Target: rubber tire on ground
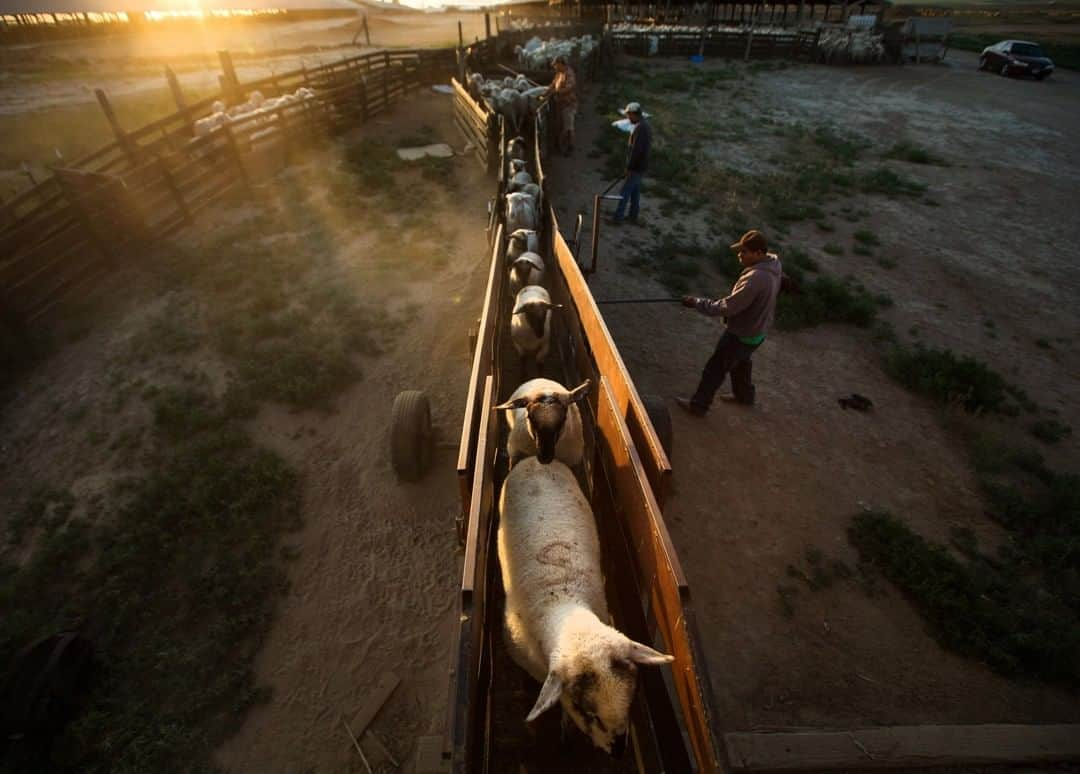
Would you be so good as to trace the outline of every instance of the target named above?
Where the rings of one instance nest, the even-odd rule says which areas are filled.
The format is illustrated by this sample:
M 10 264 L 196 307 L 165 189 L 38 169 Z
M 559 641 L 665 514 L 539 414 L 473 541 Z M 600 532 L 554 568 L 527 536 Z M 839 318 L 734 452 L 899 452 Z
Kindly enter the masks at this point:
M 665 400 L 659 395 L 650 394 L 641 396 L 644 407 L 653 425 L 662 446 L 669 459 L 672 459 L 673 443 L 673 427 L 670 412 Z
M 978 64 L 978 69 L 981 71 L 985 71 L 989 69 L 988 61 L 986 56 L 980 56 Z
M 405 390 L 395 397 L 392 410 L 391 445 L 391 460 L 394 471 L 401 480 L 416 481 L 423 477 L 431 465 L 433 446 L 433 437 L 431 420 L 430 403 L 424 392 L 416 390 Z
M 1008 66 L 1008 64 L 1004 64 L 1006 65 L 1003 65 L 1000 71 L 999 70 L 1000 74 L 1001 75 L 1005 77 L 1009 77 Z

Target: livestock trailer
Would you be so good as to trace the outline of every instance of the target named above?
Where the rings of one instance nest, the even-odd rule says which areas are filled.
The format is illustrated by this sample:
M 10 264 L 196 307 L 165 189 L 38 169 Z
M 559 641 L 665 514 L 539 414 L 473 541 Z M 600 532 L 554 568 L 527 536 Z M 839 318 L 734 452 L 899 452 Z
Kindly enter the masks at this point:
M 690 591 L 662 516 L 662 506 L 670 485 L 671 465 L 647 410 L 630 377 L 549 203 L 543 166 L 549 117 L 545 105 L 527 123 L 528 170 L 540 187 L 537 229 L 546 270 L 544 284 L 560 310 L 553 312 L 550 350 L 542 375 L 572 387 L 590 378 L 593 389 L 580 405 L 585 438 L 585 459 L 577 475 L 595 515 L 603 559 L 604 583 L 612 624 L 626 635 L 675 657 L 669 666 L 641 669 L 630 719 L 626 753 L 617 760 L 598 750 L 574 727 L 559 728 L 559 712 L 548 712 L 532 724 L 524 722 L 540 688 L 509 656 L 502 640 L 504 593 L 496 550 L 499 488 L 509 468 L 504 412 L 492 410 L 524 380 L 521 362 L 510 340 L 509 325 L 513 301 L 509 288 L 504 202 L 507 185 L 506 132 L 499 117 L 476 115 L 482 109 L 455 83 L 460 115 L 487 122 L 488 132 L 461 127 L 476 144 L 492 138 L 485 154 L 496 180 L 489 227 L 490 263 L 478 327 L 469 335 L 475 342 L 457 465 L 461 502 L 458 533 L 464 549 L 458 623 L 451 652 L 449 714 L 443 756 L 455 774 L 501 774 L 505 772 L 720 772 L 722 767 L 708 676 L 697 630 Z M 409 456 L 428 444 L 430 418 L 419 393 L 403 393 L 395 404 L 395 449 L 403 470 L 409 471 Z

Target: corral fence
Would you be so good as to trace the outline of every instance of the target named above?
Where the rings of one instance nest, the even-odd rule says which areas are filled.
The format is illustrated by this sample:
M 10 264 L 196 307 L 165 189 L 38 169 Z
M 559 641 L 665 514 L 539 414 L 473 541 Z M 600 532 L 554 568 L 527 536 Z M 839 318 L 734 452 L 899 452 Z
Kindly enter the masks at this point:
M 0 206 L 0 321 L 19 332 L 117 266 L 137 248 L 164 237 L 191 222 L 195 215 L 239 187 L 250 190 L 250 168 L 262 154 L 284 151 L 364 123 L 414 88 L 443 79 L 454 69 L 455 51 L 445 50 L 385 51 L 346 59 L 312 69 L 303 68 L 240 85 L 227 55 L 223 53 L 222 94 L 187 105 L 174 78 L 169 74 L 178 105 L 177 112 L 129 133 L 121 128 L 103 91 L 97 95 L 117 137 L 112 143 L 64 167 L 53 169 L 54 175 Z M 215 100 L 234 106 L 256 89 L 270 97 L 299 93 L 302 88 L 310 91 L 204 132 L 195 130 L 198 117 L 208 115 Z

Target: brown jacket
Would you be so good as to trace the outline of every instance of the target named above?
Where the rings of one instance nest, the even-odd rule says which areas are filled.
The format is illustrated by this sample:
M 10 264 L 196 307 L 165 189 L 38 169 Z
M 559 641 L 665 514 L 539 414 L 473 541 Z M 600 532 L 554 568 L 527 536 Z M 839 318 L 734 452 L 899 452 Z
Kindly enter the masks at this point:
M 742 337 L 752 337 L 767 333 L 774 319 L 777 297 L 780 290 L 783 276 L 781 262 L 776 254 L 768 253 L 765 259 L 743 270 L 729 295 L 719 299 L 700 298 L 695 307 L 702 313 L 712 316 L 723 316 L 726 320 L 727 329 L 734 335 Z

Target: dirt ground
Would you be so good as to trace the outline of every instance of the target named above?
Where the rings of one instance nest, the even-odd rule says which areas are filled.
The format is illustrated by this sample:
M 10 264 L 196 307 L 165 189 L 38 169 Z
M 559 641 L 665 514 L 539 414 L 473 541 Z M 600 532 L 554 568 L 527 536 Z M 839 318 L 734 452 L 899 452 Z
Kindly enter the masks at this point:
M 420 484 L 400 484 L 390 468 L 390 408 L 395 395 L 405 389 L 423 389 L 431 399 L 433 420 L 443 439 L 457 441 L 469 369 L 467 330 L 478 314 L 489 254 L 484 233 L 490 184 L 471 154 L 452 163 L 459 182 L 452 211 L 440 191 L 432 194 L 430 205 L 452 230 L 445 262 L 425 263 L 423 269 L 365 270 L 370 241 L 365 234 L 337 243 L 335 260 L 352 272 L 355 293 L 366 303 L 383 303 L 386 312 L 408 321 L 387 352 L 362 359 L 363 378 L 335 398 L 332 413 L 265 403 L 247 428 L 255 441 L 282 456 L 301 476 L 304 528 L 286 539 L 290 587 L 255 666 L 259 682 L 273 690 L 269 702 L 249 712 L 240 731 L 216 753 L 219 764 L 234 771 L 359 771 L 363 769 L 338 716 L 353 719 L 384 672 L 394 671 L 402 680 L 372 727 L 409 771 L 417 736 L 444 730 L 450 639 L 460 561 L 453 523 L 459 507 L 453 451 L 437 451 L 432 470 Z M 109 409 L 121 373 L 118 358 L 150 320 L 169 313 L 171 296 L 152 275 L 126 272 L 102 292 L 112 312 L 99 311 L 87 334 L 30 372 L 0 409 L 0 513 L 15 513 L 34 484 L 47 483 L 73 493 L 76 502 L 107 495 L 114 480 L 137 471 L 111 441 L 148 423 L 146 407 L 133 405 L 118 414 Z M 459 150 L 464 145 L 452 125 L 450 98 L 425 91 L 368 124 L 359 134 L 403 137 L 427 124 Z M 344 216 L 321 186 L 321 166 L 335 160 L 317 156 L 286 173 L 306 180 L 305 194 L 320 202 L 327 230 L 348 234 Z M 192 249 L 257 206 L 239 204 L 223 208 L 178 237 L 180 244 Z M 220 387 L 226 370 L 210 350 L 192 353 L 189 364 Z M 387 766 L 370 740 L 364 744 L 371 759 Z M 260 186 L 264 196 L 275 196 L 278 178 Z M 153 384 L 161 374 L 148 371 L 138 376 Z
M 887 379 L 868 335 L 853 327 L 825 326 L 793 333 L 775 332 L 754 359 L 759 404 L 749 409 L 719 403 L 705 420 L 683 415 L 673 404 L 675 489 L 665 513 L 690 584 L 723 730 L 781 727 L 846 727 L 885 724 L 1080 721 L 1080 699 L 1046 685 L 1004 679 L 978 663 L 946 652 L 931 638 L 918 614 L 893 588 L 873 598 L 849 582 L 813 593 L 802 587 L 792 600 L 793 615 L 785 618 L 777 591 L 811 548 L 854 566 L 858 556 L 845 535 L 852 516 L 865 506 L 890 510 L 927 538 L 944 540 L 950 527 L 970 527 L 985 543 L 995 544 L 998 530 L 985 518 L 968 454 L 941 411 Z M 889 293 L 896 305 L 884 315 L 908 343 L 920 341 L 981 357 L 1074 427 L 1080 426 L 1080 285 L 1076 272 L 1080 226 L 1073 211 L 1080 174 L 1080 79 L 1066 70 L 1043 84 L 977 73 L 974 55 L 952 51 L 943 66 L 850 68 L 804 66 L 758 75 L 748 103 L 739 104 L 749 137 L 715 148 L 732 164 L 751 171 L 768 157 L 777 138 L 753 129 L 756 115 L 814 126 L 827 120 L 880 149 L 905 136 L 944 156 L 950 167 L 912 167 L 911 174 L 928 183 L 938 208 L 872 196 L 826 206 L 838 232 L 821 235 L 812 222 L 794 227 L 784 244 L 803 246 L 830 274 L 853 274 L 873 292 Z M 690 394 L 721 328 L 677 305 L 607 306 L 605 316 L 640 391 L 670 397 Z M 649 231 L 628 226 L 602 234 L 600 270 L 590 282 L 598 298 L 669 296 L 662 286 L 627 267 L 649 241 Z M 556 200 L 564 223 L 591 209 L 591 197 L 608 184 L 579 150 L 579 157 L 555 162 Z M 822 243 L 849 244 L 854 229 L 873 229 L 897 267 L 886 271 L 874 259 L 826 254 Z M 693 218 L 666 219 L 650 197 L 646 176 L 642 216 L 648 227 L 680 225 L 710 236 Z M 611 132 L 588 98 L 579 116 L 578 148 L 589 149 L 595 132 Z M 1075 434 L 1052 452 L 1051 466 L 1075 470 L 1080 458 Z M 869 414 L 841 411 L 835 399 L 853 391 L 872 397 L 876 408 Z M 865 206 L 871 214 L 856 225 L 833 216 L 844 203 Z M 700 287 L 698 294 L 722 294 L 726 287 Z M 687 67 L 656 60 L 650 68 Z

